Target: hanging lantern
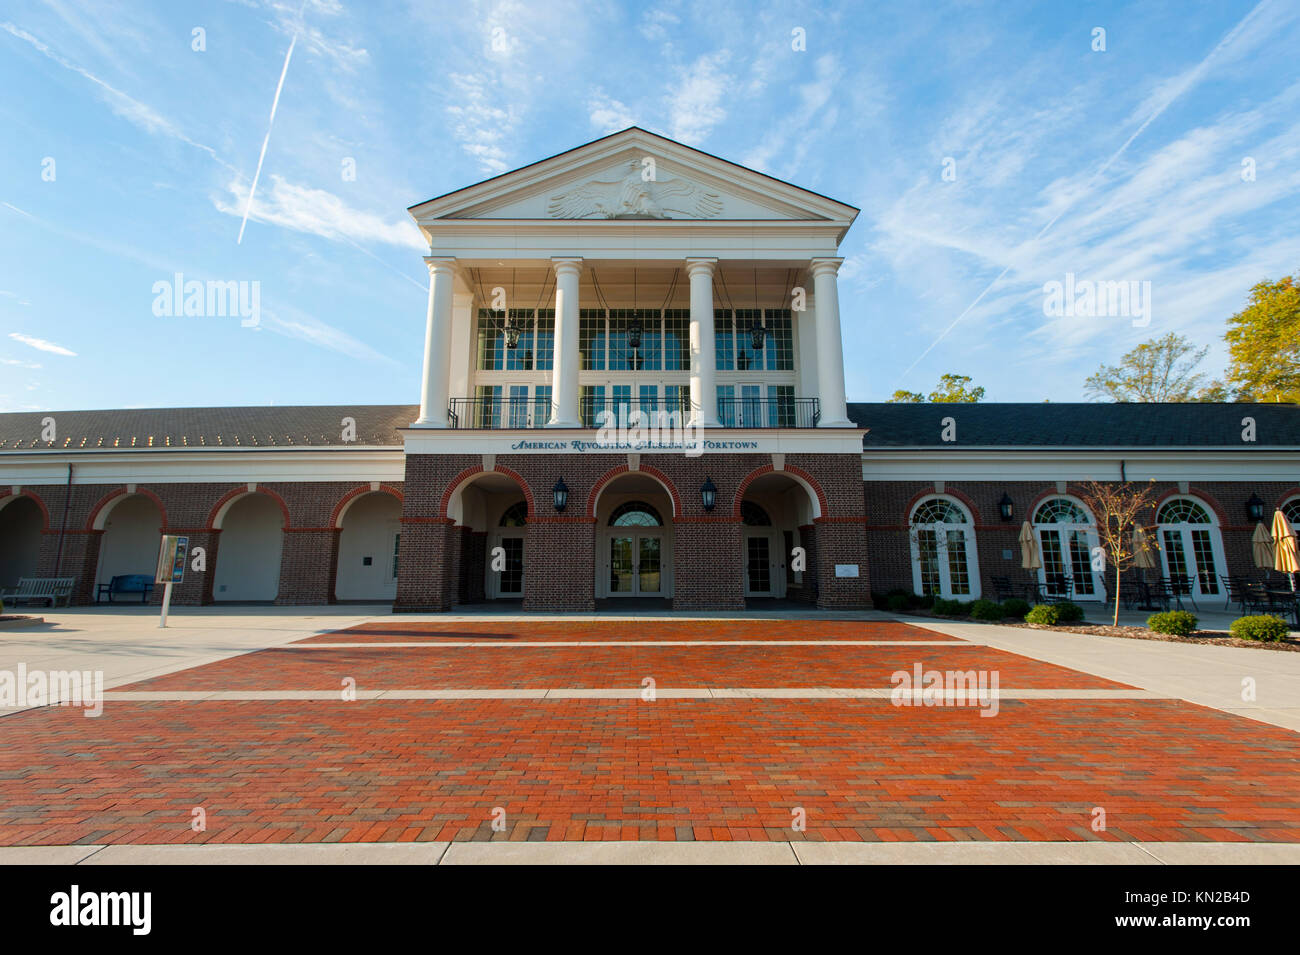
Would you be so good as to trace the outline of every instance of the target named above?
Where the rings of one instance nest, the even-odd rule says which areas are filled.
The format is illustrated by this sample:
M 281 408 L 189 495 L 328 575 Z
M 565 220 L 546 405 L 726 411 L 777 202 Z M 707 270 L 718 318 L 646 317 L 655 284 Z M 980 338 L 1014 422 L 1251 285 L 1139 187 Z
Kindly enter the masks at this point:
M 750 329 L 751 346 L 753 351 L 761 351 L 764 346 L 766 330 L 759 319 L 756 314 L 752 321 Z
M 516 320 L 514 316 L 510 316 L 506 321 L 504 327 L 505 340 L 507 349 L 514 350 L 518 347 L 521 330 L 521 326 Z
M 635 351 L 641 347 L 643 328 L 642 322 L 639 313 L 635 313 L 628 327 L 628 344 L 631 349 Z

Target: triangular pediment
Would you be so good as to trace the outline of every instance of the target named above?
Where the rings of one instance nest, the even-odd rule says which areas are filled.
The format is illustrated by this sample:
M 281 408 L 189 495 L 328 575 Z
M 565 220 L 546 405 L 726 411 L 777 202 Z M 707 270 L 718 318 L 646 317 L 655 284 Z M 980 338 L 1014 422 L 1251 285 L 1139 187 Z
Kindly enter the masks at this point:
M 504 220 L 579 221 L 614 220 L 813 221 L 842 223 L 847 229 L 858 209 L 633 126 L 593 142 L 412 207 L 410 212 L 423 226 L 437 220 Z

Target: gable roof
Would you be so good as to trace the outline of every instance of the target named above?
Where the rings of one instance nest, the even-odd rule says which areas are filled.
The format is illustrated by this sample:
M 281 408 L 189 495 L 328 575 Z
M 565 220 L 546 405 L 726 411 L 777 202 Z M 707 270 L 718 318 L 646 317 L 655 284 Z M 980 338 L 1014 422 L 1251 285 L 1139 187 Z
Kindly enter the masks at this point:
M 330 406 L 261 406 L 31 412 L 0 414 L 0 451 L 149 450 L 182 450 L 216 448 L 273 449 L 352 446 L 402 448 L 403 442 L 397 429 L 408 427 L 419 415 L 419 405 L 338 405 Z M 342 418 L 351 417 L 356 421 L 356 442 L 342 441 Z M 40 439 L 45 418 L 54 418 L 58 440 L 49 443 Z
M 1191 403 L 994 403 L 982 404 L 898 403 L 849 403 L 848 416 L 858 426 L 869 429 L 863 440 L 865 450 L 886 449 L 1040 448 L 1075 449 L 1166 448 L 1172 450 L 1215 448 L 1243 450 L 1284 447 L 1300 450 L 1300 404 Z M 941 419 L 951 416 L 956 420 L 957 441 L 946 443 L 941 440 Z M 1256 442 L 1242 442 L 1242 418 L 1252 417 L 1256 425 Z
M 678 158 L 694 155 L 708 164 L 720 164 L 733 170 L 743 179 L 769 183 L 777 192 L 801 194 L 817 201 L 820 206 L 829 206 L 827 218 L 845 219 L 850 224 L 860 211 L 857 207 L 720 157 L 637 126 L 628 127 L 553 155 L 409 206 L 407 211 L 418 220 L 431 216 L 444 216 L 447 209 L 480 204 L 486 195 L 510 191 L 515 180 L 524 183 L 531 182 L 551 168 L 559 176 L 578 163 L 584 153 L 592 153 L 594 158 L 615 153 L 638 142 L 655 142 L 669 154 L 678 153 Z

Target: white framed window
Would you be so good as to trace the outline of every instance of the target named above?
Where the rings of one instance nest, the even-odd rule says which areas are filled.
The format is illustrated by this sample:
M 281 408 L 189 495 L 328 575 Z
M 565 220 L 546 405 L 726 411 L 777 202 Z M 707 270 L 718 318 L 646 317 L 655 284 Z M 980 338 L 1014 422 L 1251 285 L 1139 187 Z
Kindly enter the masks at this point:
M 980 596 L 981 591 L 974 525 L 969 513 L 959 501 L 945 496 L 935 495 L 921 499 L 909 515 L 909 533 L 913 572 L 914 591 L 919 594 L 938 596 L 949 599 L 972 600 Z
M 1219 527 L 1211 509 L 1201 501 L 1187 495 L 1169 499 L 1159 507 L 1157 518 L 1160 552 L 1165 574 L 1169 576 L 1180 575 L 1190 578 L 1194 598 L 1220 595 L 1223 591 L 1219 576 L 1227 573 Z
M 1050 498 L 1040 504 L 1033 514 L 1032 522 L 1040 550 L 1041 566 L 1038 571 L 1040 581 L 1044 586 L 1048 585 L 1050 576 L 1068 577 L 1072 581 L 1074 598 L 1084 600 L 1102 600 L 1105 596 L 1105 585 L 1101 573 L 1092 569 L 1091 552 L 1099 543 L 1095 521 L 1085 506 L 1075 499 L 1063 496 Z
M 1281 510 L 1291 524 L 1294 529 L 1300 529 L 1300 496 L 1289 499 L 1282 505 Z

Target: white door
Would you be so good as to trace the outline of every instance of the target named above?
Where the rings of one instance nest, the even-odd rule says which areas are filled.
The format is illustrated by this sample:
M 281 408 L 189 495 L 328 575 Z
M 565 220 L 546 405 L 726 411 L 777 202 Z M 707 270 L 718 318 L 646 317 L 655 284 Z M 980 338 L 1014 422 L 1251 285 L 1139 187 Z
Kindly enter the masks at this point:
M 524 563 L 525 537 L 523 531 L 513 532 L 505 531 L 492 536 L 486 561 L 487 569 L 487 593 L 490 598 L 507 598 L 522 597 L 524 590 Z
M 785 596 L 785 568 L 775 534 L 770 531 L 750 531 L 745 533 L 743 554 L 745 579 L 745 592 L 747 596 Z

